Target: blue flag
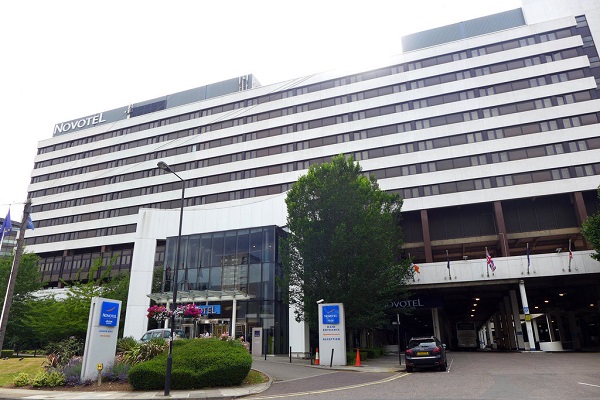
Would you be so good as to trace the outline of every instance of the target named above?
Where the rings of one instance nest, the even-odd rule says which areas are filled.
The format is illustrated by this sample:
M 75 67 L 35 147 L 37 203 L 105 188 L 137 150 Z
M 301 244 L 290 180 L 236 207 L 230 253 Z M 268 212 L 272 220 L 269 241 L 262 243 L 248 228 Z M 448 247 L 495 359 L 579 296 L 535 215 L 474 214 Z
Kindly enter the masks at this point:
M 4 237 L 4 236 L 12 231 L 12 224 L 10 216 L 10 207 L 8 211 L 8 212 L 1 226 L 0 227 L 0 242 Z
M 29 214 L 27 219 L 26 228 L 27 229 L 35 230 L 34 229 L 34 225 L 31 218 L 31 215 Z

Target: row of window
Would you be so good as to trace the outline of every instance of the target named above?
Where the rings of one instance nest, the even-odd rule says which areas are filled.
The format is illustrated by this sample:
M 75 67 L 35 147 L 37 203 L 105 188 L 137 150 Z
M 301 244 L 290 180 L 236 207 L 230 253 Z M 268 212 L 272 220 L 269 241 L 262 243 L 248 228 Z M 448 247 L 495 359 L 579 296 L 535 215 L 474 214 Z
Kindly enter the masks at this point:
M 45 259 L 41 259 L 38 263 L 39 272 L 45 273 L 50 272 L 59 273 L 63 270 L 70 270 L 74 269 L 78 270 L 87 271 L 91 268 L 96 260 L 102 258 L 104 266 L 112 265 L 111 270 L 130 269 L 133 249 L 123 249 L 123 250 L 100 253 L 90 253 L 67 256 L 50 257 Z
M 231 103 L 168 118 L 144 123 L 134 126 L 83 138 L 38 149 L 38 154 L 44 154 L 55 151 L 128 134 L 157 127 L 225 112 L 230 112 L 242 108 L 304 94 L 346 85 L 413 70 L 492 53 L 568 37 L 572 35 L 571 29 L 563 29 L 558 31 L 550 32 L 482 47 L 434 57 L 418 61 L 401 64 L 376 70 L 298 88 L 281 91 L 242 101 Z
M 400 189 L 391 190 L 406 199 L 493 188 L 567 179 L 581 177 L 600 175 L 600 163 L 568 167 L 484 178 L 451 182 Z M 111 227 L 72 232 L 65 232 L 57 234 L 27 238 L 25 243 L 29 245 L 57 242 L 130 233 L 134 233 L 136 229 L 136 224 Z M 251 189 L 253 197 L 257 197 L 286 192 L 291 186 L 292 182 L 283 184 Z M 211 195 L 216 201 L 230 201 L 233 194 L 241 191 Z M 186 206 L 205 204 L 204 200 L 210 196 L 191 198 L 186 199 Z M 181 205 L 179 199 L 172 202 L 166 202 L 162 204 L 168 204 L 173 208 L 177 208 Z M 331 157 L 321 160 L 325 162 L 330 161 Z M 217 198 L 222 195 L 222 200 Z
M 576 93 L 535 100 L 530 100 L 514 104 L 474 111 L 453 114 L 383 127 L 351 134 L 342 134 L 290 144 L 211 158 L 171 166 L 176 172 L 201 168 L 265 156 L 327 145 L 382 135 L 392 134 L 478 119 L 543 108 L 575 102 L 586 101 L 592 98 L 590 90 Z M 157 168 L 153 169 L 68 185 L 53 187 L 29 193 L 30 198 L 34 198 L 93 187 L 154 176 L 158 173 Z M 568 127 L 596 123 L 597 115 L 592 114 L 581 116 L 565 118 L 563 126 Z M 244 172 L 239 172 L 239 179 L 255 177 Z M 99 200 L 105 195 L 97 195 L 97 201 L 106 201 L 110 199 Z M 272 167 L 265 167 L 264 175 L 270 173 L 266 169 Z M 360 155 L 355 159 L 360 160 L 365 159 Z M 535 130 L 536 123 L 530 129 Z M 290 171 L 287 167 L 283 172 Z M 69 208 L 74 205 L 64 205 Z M 68 203 L 71 201 L 64 201 L 61 203 Z M 149 193 L 140 193 L 144 195 Z
M 508 175 L 468 180 L 458 181 L 393 190 L 405 199 L 438 195 L 485 189 L 508 186 L 519 185 L 551 181 L 590 176 L 600 175 L 600 163 L 568 167 Z
M 211 141 L 153 153 L 140 155 L 128 158 L 61 171 L 32 178 L 32 183 L 36 183 L 126 165 L 211 148 L 288 133 L 297 130 L 311 129 L 338 123 L 343 123 L 355 118 L 360 119 L 382 115 L 378 108 L 361 112 L 315 120 L 304 123 L 244 134 L 232 137 L 222 138 Z M 494 85 L 487 87 L 442 95 L 396 104 L 393 112 L 400 112 L 464 100 L 466 99 L 502 93 L 513 90 L 520 90 L 538 86 L 578 79 L 585 77 L 585 70 L 574 70 L 566 72 Z M 199 127 L 145 139 L 68 156 L 38 163 L 39 165 L 54 164 L 80 159 L 123 150 L 128 146 L 137 147 L 198 134 Z
M 456 158 L 368 171 L 366 173 L 374 174 L 377 179 L 381 179 L 489 164 L 582 151 L 600 148 L 600 137 L 561 143 L 557 143 L 485 154 Z M 208 185 L 267 175 L 272 175 L 290 171 L 307 169 L 309 165 L 320 162 L 320 158 L 306 161 L 275 165 L 261 168 L 198 178 L 186 181 L 186 188 Z M 107 210 L 91 213 L 71 215 L 45 220 L 36 221 L 39 227 L 51 226 L 137 214 L 140 208 L 170 208 L 174 204 L 170 201 L 159 204 L 150 204 Z M 371 159 L 450 146 L 450 138 L 436 139 L 355 152 L 353 156 L 357 160 Z M 182 183 L 178 182 L 92 196 L 78 199 L 80 205 L 102 202 L 146 195 L 180 189 Z M 474 141 L 492 140 L 510 135 L 523 134 L 523 126 L 518 129 L 506 128 L 510 132 L 505 132 L 501 129 L 479 133 L 471 138 Z M 526 135 L 537 131 L 558 129 L 558 121 L 549 121 L 525 129 Z M 564 119 L 575 125 L 581 125 L 582 120 L 591 123 L 598 123 L 598 114 L 592 114 L 584 118 L 574 117 Z M 199 204 L 204 204 L 219 201 L 219 194 L 215 194 L 213 199 L 208 196 Z M 242 192 L 241 198 L 253 197 L 256 193 Z M 53 209 L 52 205 L 41 206 L 41 211 L 45 211 L 47 206 Z M 470 139 L 462 135 L 464 143 Z M 231 194 L 227 194 L 224 201 L 230 199 Z M 457 139 L 454 143 L 461 144 Z M 198 205 L 194 203 L 186 205 Z

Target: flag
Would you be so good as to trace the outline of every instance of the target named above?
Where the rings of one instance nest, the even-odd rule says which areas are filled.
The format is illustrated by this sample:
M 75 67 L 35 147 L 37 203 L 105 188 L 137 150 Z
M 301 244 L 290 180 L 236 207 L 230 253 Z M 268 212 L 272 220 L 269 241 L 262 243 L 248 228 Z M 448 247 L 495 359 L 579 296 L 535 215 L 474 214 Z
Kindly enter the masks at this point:
M 411 267 L 415 270 L 414 271 L 420 274 L 419 266 L 413 263 L 411 263 Z
M 450 262 L 449 257 L 447 252 L 447 269 L 450 270 Z
M 527 266 L 530 267 L 530 251 L 527 243 L 526 255 L 527 253 Z
M 31 215 L 29 214 L 27 219 L 26 228 L 27 229 L 35 230 L 34 229 L 34 225 L 31 218 Z
M 494 272 L 496 268 L 492 258 L 487 249 L 486 247 L 486 254 L 487 264 L 491 270 L 493 272 Z
M 2 240 L 6 234 L 10 233 L 12 230 L 12 224 L 10 216 L 10 207 L 8 211 L 8 212 L 1 226 L 0 227 L 0 240 Z

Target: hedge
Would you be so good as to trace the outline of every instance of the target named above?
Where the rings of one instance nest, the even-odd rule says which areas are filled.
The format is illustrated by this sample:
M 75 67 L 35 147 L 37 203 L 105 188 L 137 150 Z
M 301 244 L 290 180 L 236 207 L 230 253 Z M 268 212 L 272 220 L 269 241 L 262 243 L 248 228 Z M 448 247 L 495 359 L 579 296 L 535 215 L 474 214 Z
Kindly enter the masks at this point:
M 215 338 L 199 338 L 201 339 L 177 340 L 173 342 L 171 388 L 177 390 L 187 390 L 208 387 L 223 387 L 240 385 L 251 370 L 252 357 L 240 341 L 234 340 L 222 340 Z M 167 352 L 150 360 L 134 365 L 128 373 L 128 381 L 135 390 L 158 390 L 164 388 L 166 370 Z

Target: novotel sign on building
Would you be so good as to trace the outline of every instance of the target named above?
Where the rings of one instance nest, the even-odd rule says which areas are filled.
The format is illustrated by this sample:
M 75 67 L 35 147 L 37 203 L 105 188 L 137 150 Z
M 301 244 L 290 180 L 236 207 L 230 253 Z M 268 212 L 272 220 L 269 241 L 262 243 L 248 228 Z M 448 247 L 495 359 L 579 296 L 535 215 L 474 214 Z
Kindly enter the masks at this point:
M 92 126 L 102 123 L 107 121 L 103 117 L 103 113 L 99 113 L 94 115 L 71 121 L 58 124 L 55 125 L 54 130 L 54 135 L 65 133 L 78 129 L 86 128 Z

